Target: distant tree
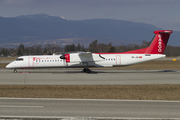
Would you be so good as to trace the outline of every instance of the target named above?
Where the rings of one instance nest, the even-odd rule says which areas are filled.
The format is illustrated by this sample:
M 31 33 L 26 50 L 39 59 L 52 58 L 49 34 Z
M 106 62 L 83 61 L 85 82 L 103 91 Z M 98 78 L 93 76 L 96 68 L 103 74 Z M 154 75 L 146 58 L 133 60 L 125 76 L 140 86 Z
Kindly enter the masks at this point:
M 76 48 L 76 47 L 73 43 L 70 47 L 70 51 L 77 51 Z
M 107 44 L 101 43 L 99 44 L 98 45 L 98 52 L 102 52 L 100 53 L 104 52 L 108 52 L 109 48 L 109 46 Z
M 73 43 L 72 45 L 66 45 L 64 49 L 65 52 L 71 52 L 69 51 L 73 52 L 71 51 L 77 51 L 76 47 Z
M 10 55 L 14 55 L 15 51 L 16 53 L 16 48 L 11 48 L 7 49 L 7 50 L 9 54 Z
M 116 47 L 116 51 L 119 52 L 125 52 L 127 50 L 127 46 L 121 45 L 117 46 Z
M 138 45 L 134 45 L 133 48 L 133 50 L 136 50 L 141 48 L 142 47 Z
M 81 50 L 82 51 L 86 52 L 87 50 L 82 43 Z
M 168 45 L 165 50 L 166 57 L 167 56 L 171 57 L 180 56 L 180 47 Z
M 37 45 L 36 47 L 35 45 L 35 49 L 34 54 L 37 55 L 42 55 L 42 46 L 41 45 Z
M 5 56 L 5 58 L 8 54 L 6 49 L 5 51 L 4 47 L 0 53 L 4 55 L 2 56 Z
M 20 44 L 18 48 L 18 52 L 17 53 L 18 56 L 22 56 L 25 52 L 25 48 L 23 44 Z
M 46 47 L 45 47 L 43 51 L 43 54 L 47 54 L 48 51 Z
M 23 54 L 22 50 L 19 48 L 18 49 L 17 55 L 20 56 L 24 55 Z
M 148 42 L 145 40 L 143 40 L 142 45 L 143 48 L 145 48 L 149 46 L 150 42 Z
M 92 52 L 98 52 L 98 41 L 96 40 L 94 41 L 93 42 L 89 44 L 89 51 Z
M 26 54 L 27 55 L 31 55 L 31 51 L 29 47 L 27 47 L 25 48 Z
M 81 45 L 79 42 L 76 47 L 76 51 L 86 51 L 86 50 L 83 44 Z
M 81 47 L 80 43 L 78 43 L 76 49 L 77 51 L 81 51 Z
M 111 52 L 116 52 L 116 48 L 113 46 L 111 46 L 108 51 L 108 52 L 113 53 Z

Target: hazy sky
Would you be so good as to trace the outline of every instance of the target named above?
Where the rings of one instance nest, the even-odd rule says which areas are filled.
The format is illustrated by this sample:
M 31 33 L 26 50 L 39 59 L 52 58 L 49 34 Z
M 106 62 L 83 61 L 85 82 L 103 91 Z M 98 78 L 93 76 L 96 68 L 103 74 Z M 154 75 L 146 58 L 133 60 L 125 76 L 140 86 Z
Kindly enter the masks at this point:
M 145 23 L 152 24 L 163 29 L 169 29 L 176 30 L 180 31 L 180 0 L 0 0 L 0 16 L 5 17 L 13 17 L 21 15 L 35 14 L 44 13 L 53 16 L 61 16 L 65 17 L 70 20 L 75 20 L 94 19 L 103 18 L 123 20 L 131 21 L 136 22 L 141 22 Z

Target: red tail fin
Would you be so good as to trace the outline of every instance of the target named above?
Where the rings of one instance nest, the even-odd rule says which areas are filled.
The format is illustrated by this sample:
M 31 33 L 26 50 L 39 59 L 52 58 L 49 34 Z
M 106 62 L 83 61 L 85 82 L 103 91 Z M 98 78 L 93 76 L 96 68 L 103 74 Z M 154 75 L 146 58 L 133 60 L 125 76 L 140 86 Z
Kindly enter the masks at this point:
M 151 42 L 149 46 L 149 48 L 148 46 L 145 52 L 145 54 L 163 54 L 165 50 L 167 43 L 171 33 L 174 31 L 171 30 L 157 30 L 159 31 L 154 31 L 155 35 L 156 34 L 154 38 Z
M 163 54 L 165 50 L 170 34 L 174 31 L 171 30 L 157 30 L 159 31 L 154 31 L 155 35 L 156 34 L 150 44 L 149 47 L 141 49 L 131 51 L 125 52 L 123 53 L 130 54 Z

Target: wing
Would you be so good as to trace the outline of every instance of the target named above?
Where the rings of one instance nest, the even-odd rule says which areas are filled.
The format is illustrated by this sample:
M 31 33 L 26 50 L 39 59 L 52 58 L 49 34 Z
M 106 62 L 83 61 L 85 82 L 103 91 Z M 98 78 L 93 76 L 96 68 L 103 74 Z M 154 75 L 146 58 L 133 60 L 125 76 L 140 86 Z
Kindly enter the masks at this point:
M 99 54 L 97 54 L 89 52 L 81 52 L 77 54 L 79 55 L 79 57 L 82 62 L 94 62 L 103 61 L 106 59 Z

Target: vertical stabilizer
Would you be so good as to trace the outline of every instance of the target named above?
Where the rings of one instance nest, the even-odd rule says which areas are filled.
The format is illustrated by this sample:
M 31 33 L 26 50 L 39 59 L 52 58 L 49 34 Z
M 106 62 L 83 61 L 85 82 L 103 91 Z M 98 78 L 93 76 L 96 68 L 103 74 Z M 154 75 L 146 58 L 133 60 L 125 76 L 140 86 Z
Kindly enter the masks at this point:
M 145 54 L 163 54 L 165 50 L 167 43 L 171 33 L 174 31 L 171 30 L 157 30 L 159 31 L 154 31 L 155 35 L 156 34 L 150 44 L 149 47 L 148 46 L 145 52 Z

